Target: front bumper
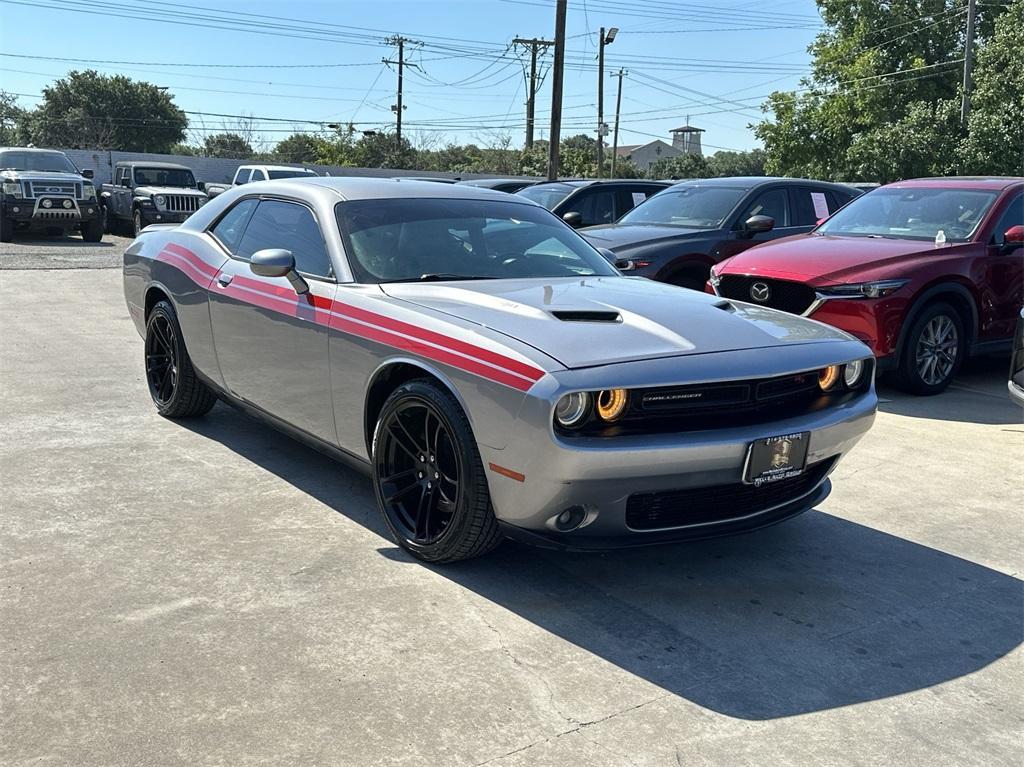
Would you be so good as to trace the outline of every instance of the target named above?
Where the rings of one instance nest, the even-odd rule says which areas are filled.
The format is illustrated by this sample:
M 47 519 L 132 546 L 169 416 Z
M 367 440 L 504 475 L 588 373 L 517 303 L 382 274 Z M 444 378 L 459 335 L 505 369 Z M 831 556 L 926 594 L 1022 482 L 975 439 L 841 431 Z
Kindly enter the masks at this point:
M 101 214 L 97 200 L 77 200 L 67 197 L 42 197 L 34 199 L 4 197 L 2 216 L 23 228 L 43 228 L 58 227 L 67 229 L 77 227 L 83 222 L 88 222 L 98 219 Z M 51 201 L 51 208 L 44 207 L 43 200 Z M 69 208 L 64 207 L 65 201 L 70 201 L 73 205 Z
M 828 477 L 841 457 L 851 450 L 873 423 L 878 398 L 872 390 L 827 410 L 751 426 L 673 434 L 640 435 L 617 438 L 559 438 L 550 428 L 547 440 L 538 438 L 537 433 L 510 435 L 505 450 L 480 447 L 484 464 L 510 469 L 522 479 L 492 470 L 487 474 L 496 515 L 508 536 L 576 550 L 634 546 L 741 532 L 772 524 L 813 507 L 827 496 L 830 489 Z M 740 497 L 744 467 L 749 445 L 757 439 L 796 432 L 810 432 L 807 472 L 817 471 L 814 482 L 801 488 L 798 494 L 759 504 L 757 494 L 743 494 L 744 503 L 724 509 L 717 518 L 686 521 L 685 510 L 670 527 L 631 527 L 629 509 L 631 496 L 691 490 L 707 497 L 709 488 L 723 488 L 722 497 Z M 581 506 L 586 516 L 581 526 L 569 532 L 560 531 L 555 520 L 560 513 Z M 511 428 L 523 429 L 525 424 L 521 419 Z M 546 420 L 551 412 L 539 407 Z M 674 494 L 685 499 L 686 492 Z
M 182 223 L 188 219 L 192 214 L 192 212 L 182 212 L 166 211 L 151 207 L 140 207 L 141 216 L 143 220 L 144 224 L 159 223 Z

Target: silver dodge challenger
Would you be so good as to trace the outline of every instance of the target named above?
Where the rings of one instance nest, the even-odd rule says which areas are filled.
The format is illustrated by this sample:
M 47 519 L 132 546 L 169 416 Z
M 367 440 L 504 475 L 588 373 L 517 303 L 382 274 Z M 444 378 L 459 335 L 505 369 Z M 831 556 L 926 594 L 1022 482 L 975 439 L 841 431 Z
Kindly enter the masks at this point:
M 747 531 L 783 520 L 819 504 L 830 492 L 829 474 L 872 424 L 876 410 L 873 359 L 866 346 L 842 332 L 797 316 L 620 274 L 607 258 L 551 213 L 526 199 L 475 187 L 390 179 L 312 178 L 249 184 L 219 196 L 180 225 L 150 225 L 124 254 L 124 288 L 129 311 L 144 341 L 146 380 L 157 411 L 170 419 L 203 415 L 220 399 L 371 474 L 382 516 L 399 544 L 423 561 L 450 562 L 483 554 L 507 537 L 549 546 L 593 550 Z

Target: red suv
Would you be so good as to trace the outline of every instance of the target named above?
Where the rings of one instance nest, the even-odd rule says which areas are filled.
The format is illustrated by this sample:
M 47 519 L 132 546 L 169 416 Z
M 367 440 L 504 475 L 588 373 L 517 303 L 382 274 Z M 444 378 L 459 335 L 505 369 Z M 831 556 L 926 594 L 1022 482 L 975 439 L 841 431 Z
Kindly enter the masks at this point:
M 900 387 L 917 394 L 935 394 L 947 387 L 966 355 L 1009 350 L 1024 290 L 1024 178 L 978 178 L 954 177 L 911 180 L 884 186 L 855 199 L 821 223 L 811 233 L 774 240 L 723 261 L 712 269 L 708 290 L 722 296 L 808 316 L 843 329 L 868 344 L 879 359 L 878 369 L 891 371 Z

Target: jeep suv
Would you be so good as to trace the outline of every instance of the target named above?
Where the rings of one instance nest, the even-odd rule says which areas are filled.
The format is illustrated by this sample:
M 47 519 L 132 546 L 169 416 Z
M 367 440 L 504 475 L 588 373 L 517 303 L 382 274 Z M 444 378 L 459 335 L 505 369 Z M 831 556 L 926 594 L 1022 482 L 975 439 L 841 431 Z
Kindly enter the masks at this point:
M 108 232 L 113 231 L 119 221 L 129 224 L 135 237 L 147 225 L 155 223 L 181 223 L 208 201 L 208 197 L 200 188 L 190 168 L 177 164 L 142 161 L 123 161 L 116 164 L 114 171 L 114 183 L 101 185 L 101 198 L 104 227 Z
M 0 241 L 11 242 L 16 231 L 42 231 L 52 234 L 66 234 L 77 229 L 87 242 L 100 242 L 103 233 L 95 187 L 91 180 L 94 173 L 90 170 L 80 171 L 63 152 L 30 148 L 14 148 L 0 147 L 0 180 L 2 187 L 0 198 Z
M 936 394 L 948 386 L 966 355 L 1008 350 L 1024 295 L 1024 178 L 977 178 L 955 177 L 911 180 L 882 187 L 857 198 L 824 221 L 812 233 L 775 240 L 726 259 L 713 268 L 708 288 L 720 296 L 801 314 L 837 327 L 869 344 L 878 359 L 878 369 L 891 371 L 899 387 L 916 394 Z

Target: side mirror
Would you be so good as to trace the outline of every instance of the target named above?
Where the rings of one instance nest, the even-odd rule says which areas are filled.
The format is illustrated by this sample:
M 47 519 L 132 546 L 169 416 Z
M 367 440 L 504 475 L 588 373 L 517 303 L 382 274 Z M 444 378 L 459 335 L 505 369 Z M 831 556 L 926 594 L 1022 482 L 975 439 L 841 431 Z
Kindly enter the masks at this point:
M 1004 243 L 1001 250 L 1005 253 L 1008 253 L 1024 246 L 1024 225 L 1014 225 L 1004 233 Z
M 93 169 L 83 169 L 81 172 L 82 177 L 88 179 L 93 179 L 95 175 Z
M 566 213 L 562 216 L 563 220 L 570 226 L 574 228 L 578 228 L 582 226 L 583 222 L 582 215 L 578 212 L 572 211 Z
M 197 187 L 200 191 L 204 191 L 204 193 L 206 189 L 206 185 L 204 181 L 197 181 Z
M 774 228 L 775 222 L 772 217 L 761 215 L 754 215 L 747 219 L 743 226 L 746 233 L 753 234 L 768 232 Z
M 257 252 L 252 255 L 249 263 L 251 272 L 259 276 L 274 278 L 286 277 L 299 295 L 307 293 L 309 289 L 308 283 L 295 271 L 295 262 L 292 252 L 284 249 L 266 249 Z

